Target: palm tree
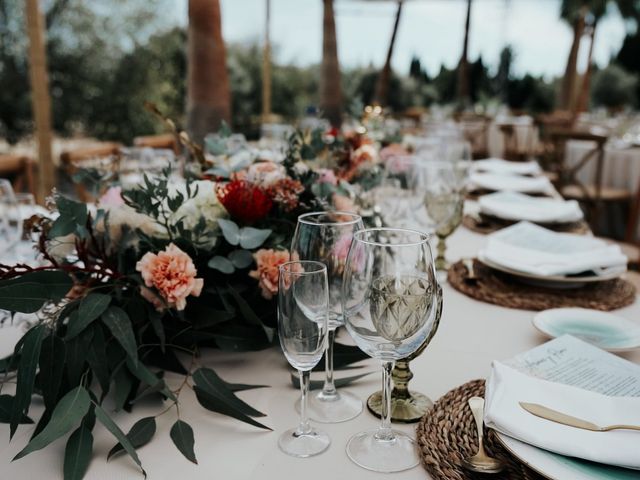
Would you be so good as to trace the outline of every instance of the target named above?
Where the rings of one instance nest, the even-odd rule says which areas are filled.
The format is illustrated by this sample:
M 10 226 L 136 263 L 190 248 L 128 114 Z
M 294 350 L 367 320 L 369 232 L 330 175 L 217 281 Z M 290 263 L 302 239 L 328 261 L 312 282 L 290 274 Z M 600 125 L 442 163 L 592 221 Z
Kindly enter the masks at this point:
M 388 93 L 391 75 L 391 61 L 401 15 L 403 3 L 403 0 L 397 0 L 397 7 L 394 25 L 390 42 L 384 66 L 379 75 L 376 84 L 374 99 L 375 102 L 383 106 L 387 104 L 388 98 Z
M 460 106 L 467 106 L 470 102 L 469 79 L 468 51 L 468 47 L 470 23 L 471 8 L 472 0 L 467 0 L 467 5 L 463 50 L 458 69 L 458 95 Z
M 560 108 L 567 110 L 578 111 L 586 109 L 589 95 L 590 78 L 592 71 L 592 58 L 596 27 L 600 19 L 606 14 L 609 4 L 615 4 L 624 19 L 638 19 L 638 7 L 635 0 L 563 0 L 561 6 L 561 17 L 572 25 L 574 33 L 573 39 L 562 84 L 560 99 Z M 580 43 L 586 30 L 590 38 L 587 68 L 583 79 L 581 92 L 576 100 L 575 90 L 577 81 L 577 60 Z
M 341 83 L 339 63 L 338 59 L 333 0 L 323 0 L 324 7 L 323 18 L 323 46 L 320 81 L 320 107 L 324 115 L 331 123 L 331 125 L 337 128 L 341 125 L 342 117 L 342 100 Z
M 207 133 L 218 129 L 223 121 L 229 123 L 231 119 L 231 98 L 228 74 L 226 66 L 226 52 L 222 34 L 220 5 L 218 0 L 189 0 L 188 7 L 189 24 L 188 29 L 188 73 L 187 128 L 194 141 L 200 142 Z

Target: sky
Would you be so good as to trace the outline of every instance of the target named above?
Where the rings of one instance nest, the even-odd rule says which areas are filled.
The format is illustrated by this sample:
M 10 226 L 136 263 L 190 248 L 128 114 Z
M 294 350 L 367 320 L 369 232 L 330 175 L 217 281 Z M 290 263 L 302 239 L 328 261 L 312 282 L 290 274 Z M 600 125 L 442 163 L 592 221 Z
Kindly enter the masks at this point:
M 495 70 L 501 49 L 509 43 L 514 49 L 515 57 L 512 74 L 521 75 L 528 73 L 548 78 L 563 74 L 572 39 L 572 29 L 559 18 L 560 0 L 474 0 L 472 6 L 469 52 L 471 61 L 481 55 L 486 65 Z M 403 74 L 407 74 L 412 56 L 417 56 L 430 75 L 435 75 L 443 64 L 451 69 L 458 63 L 462 48 L 466 7 L 466 0 L 407 0 L 403 9 L 392 61 L 393 70 Z M 343 68 L 383 64 L 391 35 L 396 9 L 395 1 L 334 0 L 335 9 L 339 60 Z M 322 43 L 322 0 L 271 0 L 271 36 L 275 51 L 275 61 L 285 64 L 308 65 L 320 62 Z M 262 42 L 264 34 L 265 0 L 221 0 L 224 39 L 228 42 L 241 43 Z M 619 49 L 625 36 L 627 27 L 615 8 L 610 8 L 607 16 L 598 23 L 594 48 L 594 61 L 603 67 Z M 182 3 L 177 13 L 181 23 L 186 23 L 186 2 Z M 588 45 L 585 39 L 578 68 L 584 68 Z

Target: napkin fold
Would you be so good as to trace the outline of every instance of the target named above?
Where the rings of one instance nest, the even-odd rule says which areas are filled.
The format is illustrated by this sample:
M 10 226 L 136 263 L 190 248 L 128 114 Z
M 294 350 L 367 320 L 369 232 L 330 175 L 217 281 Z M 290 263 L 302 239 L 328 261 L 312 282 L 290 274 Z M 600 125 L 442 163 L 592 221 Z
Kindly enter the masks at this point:
M 501 158 L 489 158 L 485 159 L 474 161 L 471 168 L 472 171 L 516 175 L 540 175 L 542 171 L 541 167 L 536 161 L 520 162 L 509 161 Z
M 487 427 L 537 447 L 561 454 L 612 465 L 640 470 L 640 432 L 627 430 L 616 430 L 608 432 L 594 432 L 563 425 L 540 418 L 524 410 L 518 402 L 538 403 L 547 407 L 600 425 L 625 424 L 640 425 L 640 397 L 612 397 L 570 386 L 544 380 L 526 375 L 496 360 L 486 385 L 485 402 L 485 423 Z
M 553 186 L 548 178 L 543 176 L 535 177 L 529 177 L 500 173 L 472 172 L 469 176 L 469 186 L 471 190 L 478 189 L 483 189 L 495 191 L 514 191 L 524 193 L 552 193 L 554 190 Z
M 524 220 L 536 223 L 561 223 L 577 221 L 583 219 L 583 213 L 577 201 L 573 200 L 566 201 L 561 199 L 542 197 L 533 197 L 516 192 L 496 192 L 491 194 L 481 196 L 478 200 L 481 212 L 503 219 L 518 221 Z
M 521 272 L 541 276 L 566 275 L 592 271 L 597 275 L 609 274 L 613 271 L 625 271 L 628 260 L 617 245 L 606 243 L 602 240 L 587 236 L 565 233 L 558 233 L 528 222 L 519 223 L 490 234 L 485 248 L 479 252 L 479 258 Z

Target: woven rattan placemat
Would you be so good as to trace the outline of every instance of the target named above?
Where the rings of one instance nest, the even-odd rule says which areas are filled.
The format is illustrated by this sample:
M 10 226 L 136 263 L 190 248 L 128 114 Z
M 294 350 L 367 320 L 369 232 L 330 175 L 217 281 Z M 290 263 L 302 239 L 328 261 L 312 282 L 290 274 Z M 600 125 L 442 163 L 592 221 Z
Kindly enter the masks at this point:
M 495 217 L 482 214 L 477 216 L 467 215 L 464 216 L 462 223 L 466 228 L 474 232 L 484 234 L 488 234 L 517 223 L 517 222 L 505 220 Z M 590 227 L 584 220 L 580 221 L 556 224 L 549 224 L 545 223 L 540 225 L 552 231 L 579 234 L 586 234 L 590 232 Z
M 634 302 L 636 293 L 635 287 L 627 281 L 622 279 L 617 279 L 587 284 L 583 287 L 570 289 L 558 289 L 535 286 L 519 282 L 516 277 L 495 270 L 474 259 L 474 268 L 477 281 L 469 281 L 468 272 L 462 261 L 453 264 L 448 271 L 448 282 L 457 290 L 477 300 L 510 308 L 539 311 L 552 308 L 577 307 L 608 311 L 624 307 Z
M 541 480 L 542 478 L 508 453 L 497 441 L 493 432 L 485 430 L 485 447 L 489 454 L 504 461 L 507 467 L 505 471 L 499 474 L 483 476 L 466 471 L 460 465 L 461 460 L 476 453 L 478 446 L 476 428 L 471 411 L 467 404 L 468 399 L 474 396 L 484 397 L 485 380 L 473 380 L 450 391 L 438 400 L 419 422 L 416 433 L 422 463 L 427 472 L 436 480 L 471 480 L 483 478 L 499 480 Z

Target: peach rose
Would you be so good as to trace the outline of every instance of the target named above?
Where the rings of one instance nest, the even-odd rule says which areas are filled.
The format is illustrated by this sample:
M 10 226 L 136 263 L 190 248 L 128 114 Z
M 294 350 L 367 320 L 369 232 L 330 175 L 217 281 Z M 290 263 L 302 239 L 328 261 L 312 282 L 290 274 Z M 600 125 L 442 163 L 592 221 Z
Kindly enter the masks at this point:
M 264 249 L 260 249 L 253 255 L 257 266 L 256 270 L 249 272 L 249 276 L 258 280 L 262 295 L 266 299 L 271 299 L 278 291 L 279 266 L 290 260 L 289 252 L 282 250 Z
M 199 296 L 203 287 L 203 279 L 196 278 L 197 272 L 192 260 L 187 254 L 172 243 L 164 250 L 155 255 L 148 251 L 136 265 L 136 270 L 141 272 L 146 287 L 154 287 L 165 301 L 169 307 L 174 307 L 178 310 L 183 310 L 186 306 L 186 298 L 190 295 Z M 158 303 L 151 299 L 151 292 L 143 290 L 142 295 L 158 308 Z

